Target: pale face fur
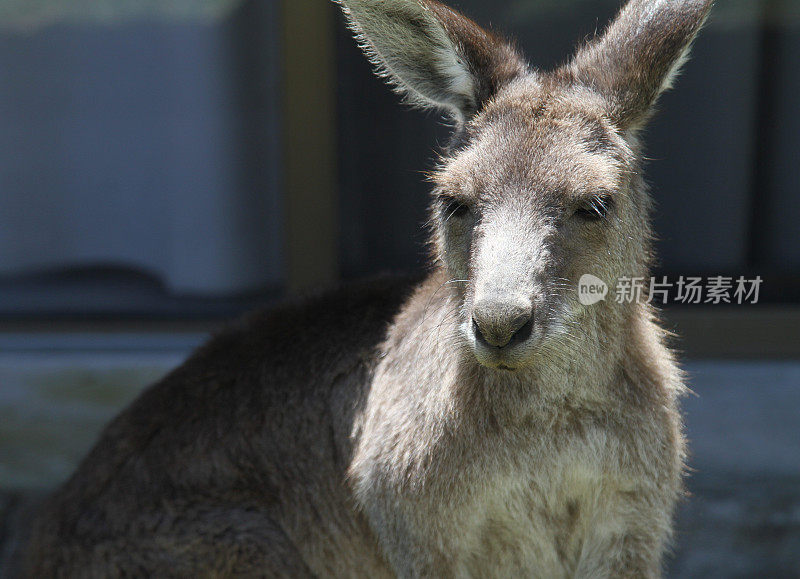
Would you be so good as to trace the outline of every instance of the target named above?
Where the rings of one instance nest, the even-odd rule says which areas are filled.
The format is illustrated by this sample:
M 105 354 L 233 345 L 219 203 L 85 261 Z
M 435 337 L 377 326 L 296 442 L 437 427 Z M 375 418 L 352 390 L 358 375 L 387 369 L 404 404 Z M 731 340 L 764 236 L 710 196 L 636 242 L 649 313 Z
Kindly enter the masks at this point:
M 637 157 L 620 130 L 609 121 L 605 101 L 584 87 L 563 87 L 532 73 L 506 86 L 467 126 L 461 145 L 445 158 L 435 176 L 433 216 L 436 258 L 444 264 L 455 286 L 461 288 L 461 333 L 478 362 L 489 367 L 517 370 L 537 363 L 539 354 L 568 343 L 571 328 L 596 315 L 619 315 L 612 303 L 584 307 L 579 303 L 576 289 L 579 278 L 588 272 L 612 285 L 621 276 L 643 276 L 649 255 L 649 199 L 637 174 Z M 499 348 L 479 339 L 473 317 L 476 304 L 498 304 L 500 312 L 486 323 L 502 332 L 509 319 L 502 315 L 517 304 L 533 313 L 528 336 Z

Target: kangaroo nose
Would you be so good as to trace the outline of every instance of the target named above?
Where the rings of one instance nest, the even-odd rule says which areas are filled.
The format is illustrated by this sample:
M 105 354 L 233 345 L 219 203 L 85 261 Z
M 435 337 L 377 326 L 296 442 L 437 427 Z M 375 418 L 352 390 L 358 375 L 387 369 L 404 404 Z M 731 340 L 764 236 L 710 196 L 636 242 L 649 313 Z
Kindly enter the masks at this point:
M 477 340 L 489 346 L 501 348 L 511 344 L 517 344 L 526 341 L 532 333 L 533 321 L 532 307 L 529 303 L 511 302 L 491 300 L 481 300 L 474 305 L 473 312 L 473 328 Z

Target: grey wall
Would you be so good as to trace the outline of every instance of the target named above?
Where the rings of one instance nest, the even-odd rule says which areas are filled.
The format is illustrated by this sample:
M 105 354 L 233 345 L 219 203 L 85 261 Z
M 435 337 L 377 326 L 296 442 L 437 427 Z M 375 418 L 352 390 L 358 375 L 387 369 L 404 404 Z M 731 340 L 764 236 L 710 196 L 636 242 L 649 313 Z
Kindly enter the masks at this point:
M 26 31 L 0 28 L 0 314 L 13 306 L 46 302 L 51 289 L 65 287 L 59 279 L 43 284 L 36 300 L 17 299 L 35 293 L 17 282 L 20 275 L 111 266 L 139 271 L 169 296 L 228 296 L 282 286 L 285 281 L 283 178 L 280 96 L 281 30 L 279 0 L 248 0 L 220 18 L 190 21 L 143 19 L 103 23 L 62 23 Z M 714 20 L 703 33 L 676 90 L 666 95 L 647 135 L 648 175 L 657 202 L 656 225 L 661 268 L 665 273 L 727 275 L 755 272 L 765 275 L 764 296 L 782 294 L 782 283 L 800 279 L 800 261 L 795 224 L 800 216 L 797 118 L 799 22 L 773 14 L 766 27 L 759 16 L 763 2 L 730 0 L 717 6 Z M 343 277 L 351 278 L 388 269 L 412 269 L 424 266 L 428 191 L 423 172 L 433 166 L 438 146 L 449 133 L 437 116 L 408 109 L 373 74 L 340 19 L 335 24 L 336 99 L 338 135 L 339 260 Z M 515 37 L 533 64 L 548 68 L 566 60 L 576 44 L 603 26 L 621 3 L 617 0 L 497 1 L 464 0 L 452 2 L 483 23 L 491 23 Z M 108 303 L 131 301 L 121 294 L 109 297 Z
M 759 234 L 763 235 L 762 242 L 758 247 L 760 260 L 774 268 L 787 273 L 800 271 L 800 182 L 800 32 L 777 27 L 767 32 L 766 41 L 776 55 L 762 76 L 768 84 L 768 92 L 763 102 L 764 114 L 762 130 L 766 144 L 761 155 L 761 179 L 755 192 L 754 205 L 759 208 L 758 217 Z
M 279 62 L 277 2 L 253 2 L 220 21 L 183 23 L 148 20 L 103 25 L 58 24 L 29 31 L 0 30 L 0 276 L 110 264 L 155 274 L 174 293 L 213 294 L 234 293 L 283 283 L 279 137 Z

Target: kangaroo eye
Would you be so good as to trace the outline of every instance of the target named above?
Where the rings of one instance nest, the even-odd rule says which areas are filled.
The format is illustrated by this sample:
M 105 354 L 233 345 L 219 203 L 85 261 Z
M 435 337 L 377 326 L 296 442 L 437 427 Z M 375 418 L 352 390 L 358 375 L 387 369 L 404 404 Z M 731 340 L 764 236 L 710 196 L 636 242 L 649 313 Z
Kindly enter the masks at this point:
M 443 210 L 442 211 L 445 221 L 451 218 L 464 218 L 472 211 L 468 205 L 453 197 L 447 196 L 441 197 Z
M 598 221 L 606 217 L 613 205 L 613 201 L 610 195 L 594 195 L 590 200 L 586 202 L 577 209 L 574 214 L 575 216 L 588 221 Z

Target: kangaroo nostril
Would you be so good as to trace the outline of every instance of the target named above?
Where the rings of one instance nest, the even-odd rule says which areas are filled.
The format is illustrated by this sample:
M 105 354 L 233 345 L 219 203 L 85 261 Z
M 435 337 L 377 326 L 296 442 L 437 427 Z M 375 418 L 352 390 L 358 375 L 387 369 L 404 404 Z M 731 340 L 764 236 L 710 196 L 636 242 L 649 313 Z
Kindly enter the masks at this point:
M 482 333 L 480 326 L 473 315 L 472 322 L 472 326 L 473 332 L 475 336 L 478 341 L 484 343 L 485 345 L 489 345 Z
M 530 338 L 533 328 L 533 317 L 531 307 L 528 305 L 499 302 L 489 302 L 483 301 L 475 304 L 472 319 L 472 327 L 476 340 L 486 346 L 497 348 L 523 343 Z
M 512 344 L 518 344 L 522 343 L 526 341 L 531 337 L 533 328 L 533 318 L 531 315 L 527 320 L 513 335 L 509 343 Z

